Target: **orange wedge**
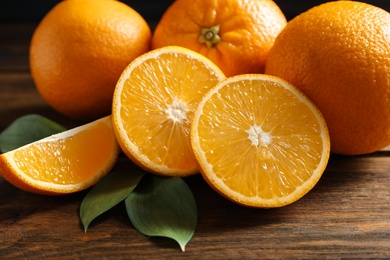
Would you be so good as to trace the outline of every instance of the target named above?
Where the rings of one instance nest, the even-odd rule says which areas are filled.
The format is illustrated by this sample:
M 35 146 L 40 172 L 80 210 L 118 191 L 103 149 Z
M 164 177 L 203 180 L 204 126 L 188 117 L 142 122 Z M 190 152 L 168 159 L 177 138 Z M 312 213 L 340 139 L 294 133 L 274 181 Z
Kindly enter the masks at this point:
M 194 112 L 201 97 L 225 77 L 219 68 L 205 57 L 193 51 L 180 47 L 171 46 L 154 50 L 138 57 L 125 69 L 118 82 L 114 93 L 112 113 L 114 129 L 119 143 L 125 154 L 139 166 L 147 171 L 167 176 L 187 176 L 198 172 L 196 160 L 191 147 L 189 131 Z
M 48 137 L 0 155 L 0 175 L 16 187 L 30 192 L 49 195 L 56 195 L 76 192 L 87 188 L 93 185 L 111 169 L 115 163 L 119 152 L 119 148 L 112 129 L 111 116 L 108 116 L 85 125 Z
M 199 163 L 201 172 L 206 181 L 218 192 L 229 199 L 239 204 L 252 207 L 268 208 L 285 206 L 296 201 L 313 188 L 320 178 L 326 167 L 329 158 L 330 148 L 329 136 L 326 124 L 320 112 L 312 102 L 293 86 L 280 78 L 264 75 L 242 75 L 229 78 L 220 83 L 207 94 L 200 103 L 195 113 L 191 129 L 191 138 L 193 149 Z

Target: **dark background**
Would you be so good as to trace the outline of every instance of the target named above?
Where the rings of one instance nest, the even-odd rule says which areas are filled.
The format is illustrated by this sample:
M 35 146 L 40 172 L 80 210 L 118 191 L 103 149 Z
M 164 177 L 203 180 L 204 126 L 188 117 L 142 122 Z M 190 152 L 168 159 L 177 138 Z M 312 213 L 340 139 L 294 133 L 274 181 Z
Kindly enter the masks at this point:
M 56 3 L 60 2 L 60 0 L 0 0 L 0 23 L 17 22 L 39 22 L 43 17 Z M 174 0 L 121 0 L 136 10 L 148 21 L 158 21 L 161 16 L 166 9 Z M 289 20 L 298 14 L 316 5 L 330 1 L 310 0 L 275 0 Z M 378 6 L 390 11 L 390 0 L 363 0 L 361 1 Z

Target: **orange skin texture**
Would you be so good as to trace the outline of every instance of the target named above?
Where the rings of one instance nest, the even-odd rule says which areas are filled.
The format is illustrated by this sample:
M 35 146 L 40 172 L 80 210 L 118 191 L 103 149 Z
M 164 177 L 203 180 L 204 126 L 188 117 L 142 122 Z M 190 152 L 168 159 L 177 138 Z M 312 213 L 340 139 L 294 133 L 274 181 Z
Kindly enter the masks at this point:
M 49 105 L 68 117 L 80 119 L 95 119 L 110 114 L 113 94 L 116 83 L 124 68 L 136 57 L 150 50 L 151 31 L 147 23 L 138 13 L 128 6 L 120 2 L 111 0 L 68 0 L 59 3 L 46 15 L 36 29 L 33 35 L 30 48 L 30 64 L 32 76 L 39 92 Z
M 390 41 L 390 14 L 382 9 L 367 4 L 350 1 L 340 1 L 327 3 L 313 8 L 291 20 L 276 40 L 274 45 L 270 52 L 266 66 L 266 74 L 274 75 L 283 78 L 293 84 L 306 94 L 319 108 L 323 114 L 329 129 L 331 141 L 332 152 L 347 155 L 366 154 L 382 149 L 390 144 Z
M 230 0 L 177 0 L 167 9 L 156 28 L 152 40 L 152 49 L 170 45 L 176 45 L 185 47 L 197 52 L 207 57 L 220 67 L 226 76 L 231 76 L 246 73 L 260 73 L 264 72 L 265 64 L 269 50 L 273 44 L 276 37 L 286 24 L 286 18 L 279 8 L 273 1 L 267 0 L 246 0 L 242 1 Z M 221 41 L 209 49 L 204 43 L 198 41 L 202 28 L 209 28 L 216 25 L 220 25 L 219 37 L 221 37 Z

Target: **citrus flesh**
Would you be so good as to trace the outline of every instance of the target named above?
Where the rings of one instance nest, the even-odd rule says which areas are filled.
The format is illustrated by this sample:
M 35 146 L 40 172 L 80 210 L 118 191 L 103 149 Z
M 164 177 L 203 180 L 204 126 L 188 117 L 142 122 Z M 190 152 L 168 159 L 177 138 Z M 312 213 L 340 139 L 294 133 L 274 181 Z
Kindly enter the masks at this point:
M 85 189 L 93 185 L 111 169 L 115 163 L 119 152 L 119 148 L 113 132 L 111 121 L 111 115 L 84 125 L 40 140 L 0 155 L 0 175 L 17 187 L 31 192 L 50 195 L 71 193 Z
M 290 84 L 279 78 L 259 74 L 257 75 L 242 75 L 229 78 L 216 85 L 203 99 L 195 113 L 191 129 L 191 139 L 193 149 L 199 163 L 201 173 L 207 182 L 218 192 L 236 203 L 252 207 L 262 207 L 267 208 L 284 206 L 297 200 L 313 188 L 320 178 L 326 167 L 329 158 L 330 144 L 327 126 L 319 110 L 303 94 Z
M 218 67 L 202 55 L 184 48 L 172 46 L 154 50 L 143 55 L 133 61 L 124 71 L 117 84 L 114 94 L 112 114 L 114 128 L 119 144 L 126 155 L 142 168 L 158 174 L 170 176 L 185 176 L 197 173 L 197 166 L 190 142 L 190 126 L 193 116 L 193 112 L 202 96 L 225 77 Z

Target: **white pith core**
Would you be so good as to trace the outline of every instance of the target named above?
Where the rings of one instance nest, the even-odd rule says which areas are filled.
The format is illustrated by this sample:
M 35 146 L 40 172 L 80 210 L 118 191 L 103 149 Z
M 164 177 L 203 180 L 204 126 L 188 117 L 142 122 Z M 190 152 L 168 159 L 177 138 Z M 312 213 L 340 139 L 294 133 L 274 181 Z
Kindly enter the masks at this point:
M 248 133 L 248 138 L 254 146 L 265 146 L 269 145 L 272 141 L 272 137 L 270 133 L 262 130 L 261 126 L 255 125 L 251 126 L 248 131 L 247 129 L 246 131 L 247 135 Z
M 179 100 L 174 100 L 171 105 L 169 105 L 165 112 L 168 118 L 172 120 L 173 122 L 178 123 L 179 123 L 187 119 L 187 114 L 188 110 L 185 102 L 183 102 Z

